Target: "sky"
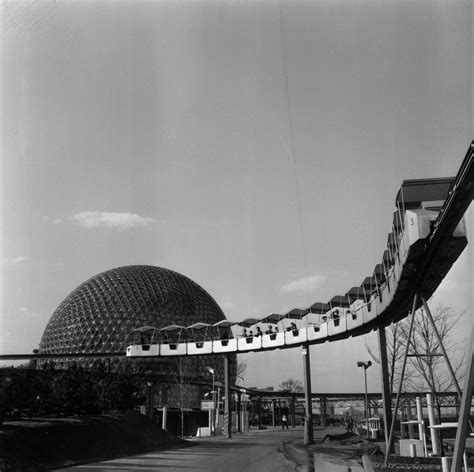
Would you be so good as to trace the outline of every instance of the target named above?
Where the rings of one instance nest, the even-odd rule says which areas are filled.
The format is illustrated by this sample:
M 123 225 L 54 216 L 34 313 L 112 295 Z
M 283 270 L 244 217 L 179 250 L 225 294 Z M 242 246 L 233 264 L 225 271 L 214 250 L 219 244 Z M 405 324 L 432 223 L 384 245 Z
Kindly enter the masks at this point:
M 404 1 L 280 1 L 249 2 L 215 1 L 82 2 L 48 1 L 1 3 L 1 118 L 1 272 L 0 353 L 22 353 L 37 348 L 47 321 L 61 301 L 83 281 L 105 270 L 130 264 L 148 264 L 169 268 L 190 277 L 209 292 L 232 321 L 324 302 L 362 282 L 380 260 L 390 231 L 396 193 L 404 179 L 455 176 L 472 138 L 472 7 L 470 2 Z M 363 337 L 311 347 L 313 391 L 363 391 L 363 376 L 355 361 L 368 359 L 366 343 L 375 343 L 374 333 Z M 290 377 L 303 380 L 301 348 L 238 356 L 246 363 L 245 384 L 259 387 L 276 386 Z M 435 294 L 434 301 L 467 313 L 457 333 L 469 332 L 472 315 L 472 250 L 469 245 Z M 369 391 L 379 391 L 379 369 L 368 369 Z M 472 208 L 465 220 L 472 235 Z

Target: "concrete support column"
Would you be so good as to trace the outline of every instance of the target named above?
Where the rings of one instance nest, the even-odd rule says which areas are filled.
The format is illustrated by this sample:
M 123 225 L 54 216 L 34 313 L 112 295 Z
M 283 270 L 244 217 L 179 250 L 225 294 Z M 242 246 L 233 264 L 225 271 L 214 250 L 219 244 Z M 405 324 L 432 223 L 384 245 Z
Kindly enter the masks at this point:
M 429 426 L 435 426 L 436 423 L 435 418 L 433 399 L 433 394 L 427 394 L 426 396 L 429 421 Z M 432 447 L 432 452 L 435 456 L 439 454 L 439 449 L 438 438 L 436 430 L 430 427 L 430 432 Z
M 305 414 L 304 437 L 304 443 L 305 445 L 314 443 L 313 432 L 312 409 L 311 381 L 310 362 L 310 353 L 309 344 L 305 343 L 302 349 L 304 372 L 304 381 L 305 403 Z
M 320 398 L 320 404 L 321 422 L 321 426 L 325 428 L 327 425 L 327 420 L 326 401 L 326 396 L 325 398 L 324 396 Z
M 165 431 L 167 431 L 167 406 L 163 406 L 162 411 L 162 429 Z
M 274 429 L 275 425 L 275 400 L 272 400 L 272 426 Z
M 258 397 L 257 403 L 258 419 L 258 427 L 259 431 L 262 427 L 261 422 L 261 409 L 262 397 Z
M 423 420 L 422 407 L 421 403 L 421 399 L 420 397 L 416 397 L 416 403 L 417 415 L 418 427 L 419 439 L 423 441 L 425 455 L 427 455 L 427 451 L 426 438 L 424 425 Z
M 239 393 L 237 395 L 237 409 L 236 413 L 237 421 L 237 430 L 240 434 L 242 431 L 241 410 L 241 399 L 242 395 L 243 394 Z
M 380 369 L 382 392 L 383 409 L 384 431 L 386 446 L 387 447 L 389 440 L 390 426 L 392 422 L 391 396 L 389 376 L 388 365 L 386 339 L 385 330 L 385 326 L 379 326 L 377 331 L 378 335 L 379 352 L 380 362 Z M 395 450 L 393 442 L 390 446 L 389 454 L 393 454 Z
M 412 421 L 412 413 L 411 409 L 412 407 L 411 403 L 411 399 L 408 398 L 406 401 L 406 405 L 407 421 Z M 409 440 L 410 439 L 414 439 L 414 431 L 413 424 L 409 424 L 408 427 Z
M 411 412 L 411 401 L 408 397 L 405 403 L 407 414 L 407 421 L 412 421 L 413 418 Z M 413 430 L 413 426 L 414 425 L 410 424 L 408 426 L 408 436 L 410 439 L 414 439 L 415 437 L 414 431 Z
M 232 402 L 230 386 L 229 358 L 230 356 L 226 353 L 224 356 L 224 370 L 225 382 L 224 389 L 225 399 L 224 422 L 224 436 L 230 439 L 232 436 L 232 416 L 231 414 Z
M 295 396 L 292 396 L 290 402 L 291 402 L 290 404 L 291 418 L 292 426 L 294 429 L 296 424 L 295 415 L 295 408 L 296 410 L 295 402 L 296 404 Z
M 406 427 L 403 423 L 405 420 L 405 408 L 402 406 L 400 409 L 400 439 L 405 439 L 405 433 Z

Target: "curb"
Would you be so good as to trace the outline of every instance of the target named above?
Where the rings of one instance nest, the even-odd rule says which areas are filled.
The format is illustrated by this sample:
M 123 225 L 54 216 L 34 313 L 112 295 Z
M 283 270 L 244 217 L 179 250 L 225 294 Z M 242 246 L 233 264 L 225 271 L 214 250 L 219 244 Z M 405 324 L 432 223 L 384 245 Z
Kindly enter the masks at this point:
M 370 458 L 367 454 L 363 454 L 362 459 L 363 467 L 365 472 L 374 472 L 374 468 L 372 462 Z

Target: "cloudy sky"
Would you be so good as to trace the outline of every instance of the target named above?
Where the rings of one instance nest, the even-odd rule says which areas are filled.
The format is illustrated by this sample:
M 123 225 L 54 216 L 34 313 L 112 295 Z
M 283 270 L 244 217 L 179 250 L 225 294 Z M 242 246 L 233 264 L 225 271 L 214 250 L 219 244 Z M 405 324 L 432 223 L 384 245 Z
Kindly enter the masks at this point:
M 37 346 L 49 317 L 69 292 L 86 279 L 107 269 L 130 264 L 150 264 L 176 270 L 198 282 L 216 299 L 230 320 L 258 317 L 327 300 L 362 282 L 380 260 L 390 228 L 396 192 L 404 179 L 455 175 L 472 137 L 472 8 L 470 2 L 407 1 L 201 2 L 6 2 L 1 5 L 1 276 L 0 353 L 29 352 Z M 368 358 L 364 344 L 372 336 L 312 347 L 313 390 L 344 391 L 364 388 L 355 361 Z M 242 355 L 247 364 L 246 385 L 275 386 L 289 377 L 302 379 L 301 350 Z M 436 301 L 472 313 L 472 250 L 465 251 L 435 296 Z M 378 389 L 379 371 L 369 369 L 369 389 Z

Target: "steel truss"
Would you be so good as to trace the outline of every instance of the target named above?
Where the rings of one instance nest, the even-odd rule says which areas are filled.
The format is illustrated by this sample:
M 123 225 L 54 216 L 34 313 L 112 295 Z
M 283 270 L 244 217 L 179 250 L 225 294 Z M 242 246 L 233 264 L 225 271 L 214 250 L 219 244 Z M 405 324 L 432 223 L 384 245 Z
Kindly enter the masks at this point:
M 462 462 L 464 451 L 466 438 L 469 428 L 474 432 L 470 419 L 470 410 L 472 402 L 473 387 L 474 381 L 473 349 L 474 341 L 474 320 L 473 322 L 470 347 L 470 353 L 466 378 L 466 385 L 463 393 L 462 393 L 435 323 L 428 305 L 424 297 L 415 293 L 411 315 L 410 326 L 408 334 L 406 349 L 403 361 L 401 376 L 391 423 L 388 441 L 386 439 L 386 444 L 385 465 L 387 465 L 388 457 L 392 450 L 394 432 L 394 428 L 398 411 L 401 401 L 406 364 L 412 342 L 412 336 L 414 320 L 416 315 L 416 309 L 419 297 L 421 299 L 424 309 L 433 329 L 447 366 L 454 385 L 456 389 L 457 398 L 462 397 L 461 404 L 461 408 L 455 443 L 455 447 L 451 472 L 461 472 Z

